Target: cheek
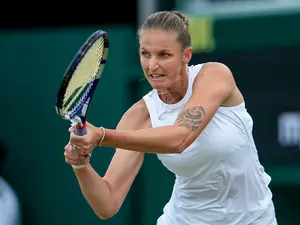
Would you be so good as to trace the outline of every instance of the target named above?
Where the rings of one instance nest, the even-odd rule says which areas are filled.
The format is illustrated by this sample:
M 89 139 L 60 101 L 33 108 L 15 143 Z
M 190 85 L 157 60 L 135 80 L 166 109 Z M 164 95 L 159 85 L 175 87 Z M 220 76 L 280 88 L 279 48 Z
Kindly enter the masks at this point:
M 178 73 L 180 70 L 181 66 L 181 62 L 177 60 L 173 60 L 171 61 L 166 64 L 165 63 L 165 67 L 170 73 L 171 74 L 178 74 Z
M 141 66 L 143 69 L 143 70 L 147 70 L 147 69 L 149 66 L 149 64 L 147 60 L 143 58 L 140 58 L 140 62 Z

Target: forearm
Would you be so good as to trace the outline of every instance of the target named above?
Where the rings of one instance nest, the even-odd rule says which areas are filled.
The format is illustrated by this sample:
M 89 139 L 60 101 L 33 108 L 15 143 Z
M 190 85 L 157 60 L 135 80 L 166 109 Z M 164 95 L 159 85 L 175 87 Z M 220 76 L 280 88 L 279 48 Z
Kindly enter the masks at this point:
M 102 219 L 106 219 L 112 217 L 116 212 L 118 207 L 116 202 L 113 197 L 108 183 L 98 175 L 96 171 L 88 164 L 86 167 L 74 170 L 80 186 L 82 192 L 84 196 L 95 213 Z
M 105 129 L 105 137 L 101 145 L 114 148 L 119 148 L 149 153 L 179 153 L 183 151 L 183 147 L 186 140 L 187 134 L 187 129 L 179 126 L 174 125 L 172 126 L 168 126 L 153 128 L 145 129 L 134 131 L 125 131 Z

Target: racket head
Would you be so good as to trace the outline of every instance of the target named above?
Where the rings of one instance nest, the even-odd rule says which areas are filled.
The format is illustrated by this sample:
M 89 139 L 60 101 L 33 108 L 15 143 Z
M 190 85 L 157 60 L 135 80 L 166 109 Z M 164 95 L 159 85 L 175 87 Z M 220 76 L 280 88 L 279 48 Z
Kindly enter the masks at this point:
M 86 120 L 88 110 L 97 85 L 103 73 L 104 68 L 107 59 L 109 47 L 109 40 L 107 32 L 101 30 L 97 30 L 87 39 L 77 52 L 67 68 L 65 72 L 57 94 L 56 105 L 56 113 L 62 118 L 74 122 L 79 126 L 84 124 Z

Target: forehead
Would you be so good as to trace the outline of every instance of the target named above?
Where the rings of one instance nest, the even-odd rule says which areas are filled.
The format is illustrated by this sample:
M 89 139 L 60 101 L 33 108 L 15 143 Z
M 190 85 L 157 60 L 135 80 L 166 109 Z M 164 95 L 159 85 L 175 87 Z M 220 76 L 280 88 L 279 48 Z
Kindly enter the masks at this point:
M 143 48 L 167 48 L 167 49 L 176 47 L 180 46 L 176 39 L 177 39 L 177 33 L 172 31 L 167 31 L 159 29 L 146 29 L 141 32 L 140 37 L 140 47 Z

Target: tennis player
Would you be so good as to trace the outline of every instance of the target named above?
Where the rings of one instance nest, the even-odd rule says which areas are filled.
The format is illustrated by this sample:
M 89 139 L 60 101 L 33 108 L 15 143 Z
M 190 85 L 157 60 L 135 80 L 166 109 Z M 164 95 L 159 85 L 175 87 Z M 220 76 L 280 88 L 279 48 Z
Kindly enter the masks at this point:
M 83 194 L 96 214 L 103 220 L 114 216 L 120 208 L 143 162 L 145 153 L 156 153 L 164 166 L 176 175 L 174 186 L 171 197 L 157 221 L 158 225 L 277 225 L 271 190 L 268 188 L 271 180 L 260 163 L 252 133 L 253 122 L 245 107 L 245 102 L 230 70 L 226 65 L 217 62 L 189 65 L 192 56 L 191 39 L 188 27 L 188 19 L 178 11 L 163 11 L 151 14 L 138 31 L 140 47 L 140 61 L 146 78 L 153 89 L 134 105 L 124 114 L 115 130 L 87 124 L 87 136 L 78 136 L 74 134 L 74 129 L 70 128 L 70 139 L 65 148 L 66 162 L 71 165 L 83 165 L 73 170 L 77 177 Z M 117 149 L 104 177 L 100 177 L 89 162 L 90 152 L 97 146 L 105 146 Z

